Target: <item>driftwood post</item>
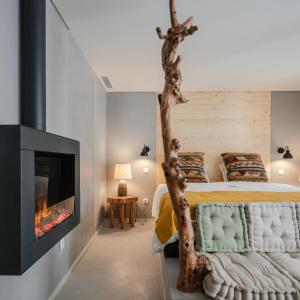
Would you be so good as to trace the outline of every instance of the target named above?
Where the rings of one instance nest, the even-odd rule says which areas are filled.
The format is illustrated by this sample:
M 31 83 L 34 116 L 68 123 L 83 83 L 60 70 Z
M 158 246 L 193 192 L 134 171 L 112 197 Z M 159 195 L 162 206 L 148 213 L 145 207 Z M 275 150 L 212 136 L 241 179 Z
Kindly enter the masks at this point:
M 171 115 L 172 109 L 175 104 L 187 102 L 181 93 L 180 88 L 182 80 L 180 69 L 181 57 L 177 53 L 177 49 L 179 45 L 187 36 L 191 35 L 198 30 L 197 26 L 193 26 L 193 17 L 188 18 L 184 23 L 179 23 L 177 19 L 175 5 L 175 0 L 169 0 L 169 4 L 171 23 L 171 27 L 164 36 L 159 26 L 156 30 L 160 39 L 164 40 L 162 51 L 162 64 L 165 75 L 165 84 L 163 93 L 158 96 L 160 108 L 162 133 L 165 161 L 162 165 L 172 203 L 177 219 L 179 239 L 180 265 L 180 272 L 177 284 L 177 288 L 182 291 L 191 292 L 201 290 L 203 277 L 208 271 L 210 267 L 207 259 L 203 256 L 196 256 L 194 245 L 194 234 L 189 205 L 184 194 L 186 186 L 185 178 L 179 167 L 178 158 L 178 153 L 180 146 L 179 141 L 173 137 L 171 119 Z

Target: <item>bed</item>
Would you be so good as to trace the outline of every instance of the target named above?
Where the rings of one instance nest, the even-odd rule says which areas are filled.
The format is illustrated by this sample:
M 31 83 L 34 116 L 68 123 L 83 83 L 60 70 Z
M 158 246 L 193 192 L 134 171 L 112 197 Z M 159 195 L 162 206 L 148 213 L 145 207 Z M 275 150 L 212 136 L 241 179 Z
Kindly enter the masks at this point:
M 193 208 L 197 203 L 202 202 L 262 202 L 260 201 L 272 202 L 287 201 L 300 202 L 300 188 L 286 184 L 270 183 L 242 182 L 217 182 L 213 183 L 187 183 L 186 195 L 191 207 L 192 219 L 193 217 Z M 154 195 L 152 209 L 152 215 L 155 219 L 156 226 L 151 245 L 151 252 L 154 253 L 162 251 L 166 245 L 176 242 L 178 238 L 176 230 L 176 223 L 166 184 L 162 184 L 157 187 Z

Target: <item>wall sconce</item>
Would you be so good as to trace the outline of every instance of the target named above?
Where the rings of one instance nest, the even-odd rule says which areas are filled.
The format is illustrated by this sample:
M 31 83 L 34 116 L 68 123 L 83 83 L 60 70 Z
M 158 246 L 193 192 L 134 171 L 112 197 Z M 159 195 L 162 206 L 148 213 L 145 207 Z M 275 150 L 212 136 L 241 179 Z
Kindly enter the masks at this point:
M 148 156 L 148 154 L 150 151 L 150 147 L 146 145 L 144 145 L 144 146 L 141 153 L 140 154 L 141 158 L 142 157 Z
M 288 146 L 284 147 L 286 148 L 280 147 L 278 148 L 278 152 L 279 154 L 283 154 L 283 159 L 293 159 L 293 157 L 290 151 Z

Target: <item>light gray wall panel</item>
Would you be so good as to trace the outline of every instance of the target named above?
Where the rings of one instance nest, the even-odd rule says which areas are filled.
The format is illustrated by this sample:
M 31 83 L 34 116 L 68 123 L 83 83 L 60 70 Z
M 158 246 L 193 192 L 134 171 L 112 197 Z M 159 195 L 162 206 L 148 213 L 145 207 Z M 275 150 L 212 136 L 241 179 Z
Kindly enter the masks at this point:
M 0 124 L 19 124 L 19 0 L 0 0 L 0 78 Z
M 151 205 L 155 189 L 156 171 L 155 167 L 156 155 L 156 104 L 157 98 L 155 93 L 135 93 L 108 93 L 107 140 L 107 186 L 108 194 L 116 194 L 119 181 L 113 180 L 114 165 L 117 163 L 132 163 L 132 180 L 128 180 L 128 193 L 139 195 L 139 213 L 141 217 L 142 201 L 144 197 L 149 198 L 150 204 L 147 210 L 147 218 L 151 218 Z M 150 155 L 147 159 L 143 159 L 139 156 L 144 144 L 150 145 L 151 149 Z M 143 174 L 143 167 L 149 167 L 149 174 Z
M 83 216 L 92 216 L 93 204 L 92 200 L 93 196 L 93 139 L 94 119 L 93 112 L 94 90 L 94 75 L 91 71 L 89 66 L 83 57 L 80 51 L 71 38 L 70 43 L 70 79 L 69 83 L 70 99 L 70 119 L 71 137 L 80 141 L 81 189 L 81 212 Z
M 271 170 L 271 181 L 275 182 L 291 184 L 299 186 L 300 166 L 300 141 L 299 137 L 300 129 L 300 92 L 272 92 L 271 126 L 272 137 L 271 154 L 272 159 Z M 283 160 L 282 155 L 278 154 L 277 149 L 280 146 L 285 146 L 289 146 L 294 158 L 293 160 Z M 278 169 L 283 169 L 285 173 L 282 177 L 278 175 Z
M 46 75 L 47 88 L 46 92 L 47 102 L 46 108 L 47 112 L 46 121 L 47 119 L 47 131 L 56 134 L 66 136 L 70 136 L 69 115 L 69 99 L 68 95 L 69 89 L 68 83 L 69 79 L 69 53 L 70 35 L 68 30 L 54 8 L 49 0 L 47 3 L 47 19 L 46 40 L 47 62 L 46 60 L 47 77 Z

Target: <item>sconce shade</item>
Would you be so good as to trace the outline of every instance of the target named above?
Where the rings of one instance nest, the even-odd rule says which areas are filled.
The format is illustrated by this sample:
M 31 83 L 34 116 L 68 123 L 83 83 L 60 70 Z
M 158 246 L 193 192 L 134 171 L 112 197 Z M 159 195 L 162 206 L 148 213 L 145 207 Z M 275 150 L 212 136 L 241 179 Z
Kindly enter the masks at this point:
M 278 153 L 281 154 L 282 154 L 286 151 L 285 150 L 283 147 L 279 147 L 278 149 Z
M 114 175 L 114 179 L 119 180 L 123 180 L 130 179 L 132 178 L 131 171 L 131 165 L 129 164 L 116 164 L 115 166 Z
M 283 154 L 283 159 L 293 159 L 293 156 L 290 151 L 288 146 L 284 147 L 286 148 L 280 147 L 278 149 L 278 153 Z
M 283 159 L 293 159 L 293 157 L 289 149 L 288 148 L 283 156 Z
M 140 156 L 144 157 L 147 156 L 148 156 L 148 154 L 150 151 L 150 147 L 145 145 L 144 146 L 141 153 L 140 152 Z

